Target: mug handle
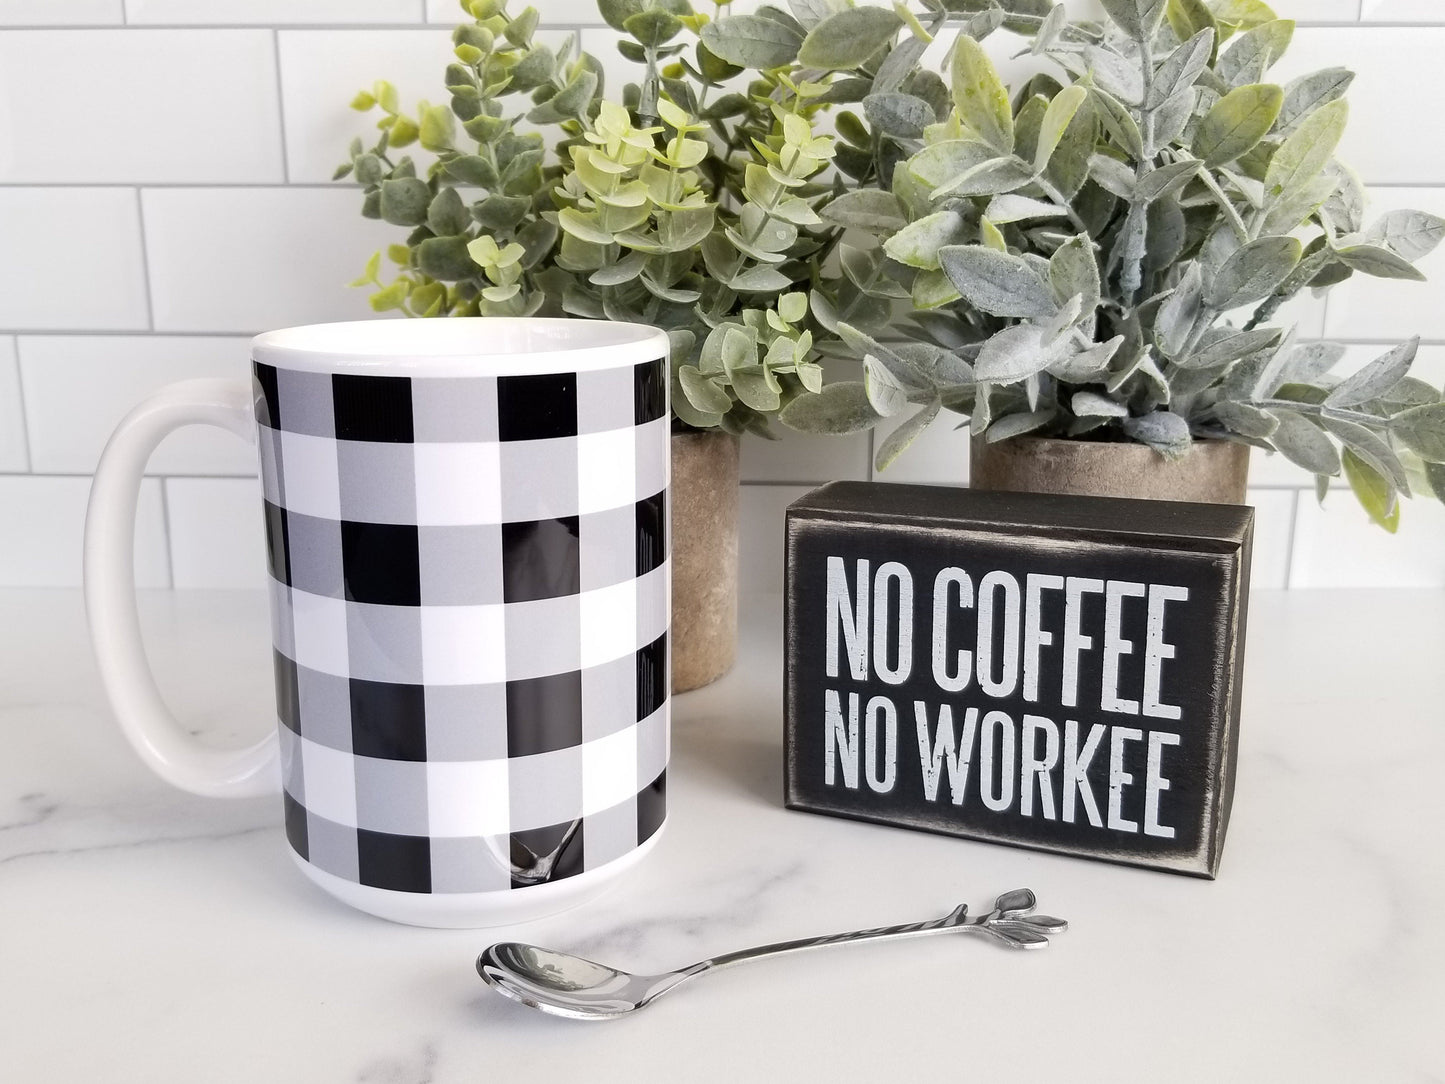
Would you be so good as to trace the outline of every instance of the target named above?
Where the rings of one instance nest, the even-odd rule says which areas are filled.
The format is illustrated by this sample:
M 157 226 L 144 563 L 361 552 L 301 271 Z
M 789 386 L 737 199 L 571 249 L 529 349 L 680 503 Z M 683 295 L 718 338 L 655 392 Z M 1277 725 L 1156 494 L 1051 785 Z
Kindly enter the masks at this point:
M 280 786 L 278 738 L 274 726 L 260 742 L 238 750 L 207 749 L 184 731 L 164 703 L 146 658 L 136 606 L 134 575 L 134 535 L 137 500 L 148 459 L 162 439 L 173 430 L 189 424 L 206 424 L 229 430 L 253 444 L 256 438 L 250 382 L 236 379 L 196 379 L 170 385 L 138 405 L 121 421 L 101 455 L 90 493 L 84 538 L 84 591 L 92 645 L 107 697 L 121 728 L 143 761 L 166 781 L 189 792 L 207 796 L 238 797 L 275 793 Z

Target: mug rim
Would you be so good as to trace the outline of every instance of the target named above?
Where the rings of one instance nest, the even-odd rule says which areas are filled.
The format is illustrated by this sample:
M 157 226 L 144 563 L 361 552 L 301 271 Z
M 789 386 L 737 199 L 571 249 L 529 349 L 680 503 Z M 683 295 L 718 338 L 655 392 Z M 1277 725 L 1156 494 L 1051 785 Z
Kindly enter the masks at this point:
M 593 371 L 667 358 L 667 332 L 646 324 L 581 318 L 531 317 L 447 317 L 423 319 L 377 319 L 300 325 L 266 332 L 251 339 L 251 357 L 258 363 L 296 371 L 391 373 L 414 375 L 495 377 L 559 371 Z

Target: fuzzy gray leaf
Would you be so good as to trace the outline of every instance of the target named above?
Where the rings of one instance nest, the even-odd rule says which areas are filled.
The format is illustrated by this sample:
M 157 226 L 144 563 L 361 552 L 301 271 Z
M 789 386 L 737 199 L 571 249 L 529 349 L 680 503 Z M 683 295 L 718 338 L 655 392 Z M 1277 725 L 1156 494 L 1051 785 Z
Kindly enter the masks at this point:
M 935 121 L 934 111 L 928 103 L 914 96 L 899 92 L 871 93 L 863 99 L 863 108 L 870 124 L 876 129 L 892 137 L 903 139 L 921 139 L 925 127 Z
M 1171 53 L 1156 70 L 1143 107 L 1150 111 L 1158 110 L 1173 94 L 1190 86 L 1207 65 L 1213 49 L 1215 33 L 1212 27 L 1206 27 L 1195 34 Z
M 889 257 L 905 265 L 926 270 L 937 270 L 939 266 L 939 252 L 942 247 L 956 243 L 963 238 L 963 217 L 955 211 L 941 211 L 909 224 L 884 242 L 884 249 Z
M 1033 267 L 1020 257 L 996 251 L 981 245 L 944 246 L 939 253 L 942 268 L 960 294 L 978 309 L 995 316 L 1046 319 L 1054 314 L 1057 307 L 1050 287 Z
M 1330 371 L 1345 355 L 1346 349 L 1342 344 L 1329 342 L 1313 342 L 1297 347 L 1290 352 L 1280 374 L 1281 383 L 1313 383 Z
M 1203 287 L 1202 270 L 1196 261 L 1189 264 L 1182 279 L 1159 309 L 1155 318 L 1154 333 L 1155 340 L 1165 355 L 1172 358 L 1181 353 L 1202 307 Z
M 1093 154 L 1089 160 L 1089 172 L 1093 179 L 1107 192 L 1122 199 L 1133 200 L 1136 181 L 1136 175 L 1128 165 L 1106 154 Z
M 1282 136 L 1291 133 L 1305 117 L 1320 107 L 1342 97 L 1354 79 L 1355 74 L 1342 66 L 1318 71 L 1304 75 L 1286 84 L 1281 109 L 1275 125 L 1275 132 Z
M 1276 328 L 1262 328 L 1227 335 L 1213 341 L 1186 357 L 1175 359 L 1182 369 L 1201 369 L 1233 361 L 1269 347 L 1279 339 L 1281 332 Z
M 840 11 L 824 19 L 809 31 L 798 53 L 798 62 L 807 67 L 831 70 L 856 68 L 884 46 L 904 23 L 892 10 L 875 7 L 860 7 Z
M 789 427 L 802 432 L 824 435 L 838 435 L 862 431 L 872 427 L 880 418 L 870 405 L 863 383 L 856 381 L 841 381 L 828 384 L 817 394 L 799 396 L 786 405 L 778 415 L 780 421 Z
M 1445 403 L 1434 403 L 1411 408 L 1397 415 L 1391 422 L 1391 432 L 1407 447 L 1426 460 L 1432 463 L 1445 463 Z M 1440 494 L 1436 484 L 1440 476 L 1439 472 L 1430 472 L 1430 480 L 1438 495 L 1445 501 L 1445 494 Z
M 1059 351 L 1048 349 L 1044 343 L 1041 332 L 1037 327 L 1021 324 L 1004 329 L 984 343 L 974 363 L 974 373 L 978 380 L 993 383 L 1016 383 L 1043 371 L 1058 357 Z
M 881 417 L 890 417 L 900 412 L 908 402 L 907 391 L 903 386 L 877 357 L 870 354 L 864 356 L 864 383 L 870 405 Z
M 1144 201 L 1153 201 L 1172 194 L 1189 182 L 1198 171 L 1200 164 L 1197 160 L 1186 159 L 1156 168 L 1138 178 L 1134 188 L 1134 198 Z
M 1052 362 L 1046 370 L 1049 374 L 1064 382 L 1077 383 L 1097 380 L 1106 373 L 1110 361 L 1124 342 L 1124 336 L 1119 335 L 1103 343 L 1096 344 L 1083 351 Z
M 1401 209 L 1387 212 L 1366 231 L 1366 241 L 1387 246 L 1404 259 L 1412 263 L 1432 252 L 1445 236 L 1445 218 L 1415 210 Z
M 1383 438 L 1361 425 L 1325 414 L 1321 419 L 1326 429 L 1371 467 L 1389 479 L 1401 491 L 1408 495 L 1410 491 L 1404 468 L 1395 452 Z
M 1213 408 L 1214 414 L 1227 429 L 1243 436 L 1266 440 L 1270 438 L 1278 428 L 1279 424 L 1277 418 L 1265 411 L 1247 404 L 1228 401 L 1218 402 Z
M 1167 4 L 1164 0 L 1101 0 L 1103 7 L 1111 19 L 1137 41 L 1143 41 L 1153 36 L 1162 21 Z
M 1015 194 L 1004 194 L 993 197 L 983 215 L 997 225 L 1033 219 L 1067 217 L 1067 210 L 1055 204 Z
M 1097 306 L 1101 295 L 1100 274 L 1090 238 L 1085 235 L 1076 235 L 1057 248 L 1049 260 L 1049 279 L 1056 301 L 1062 302 L 1075 295 L 1082 295 L 1084 311 L 1092 312 Z
M 985 439 L 987 443 L 995 443 L 1032 432 L 1048 424 L 1055 416 L 1055 410 L 1047 409 L 1005 415 L 992 423 L 987 429 Z
M 757 15 L 734 15 L 721 18 L 704 25 L 701 31 L 702 42 L 715 55 L 732 64 L 747 68 L 770 69 L 790 64 L 797 56 L 804 37 L 789 25 Z
M 892 49 L 879 66 L 871 87 L 874 93 L 884 93 L 898 90 L 908 76 L 916 70 L 927 46 L 926 42 L 916 37 L 907 37 Z
M 1272 294 L 1294 269 L 1299 262 L 1302 250 L 1300 242 L 1292 237 L 1261 237 L 1241 247 L 1228 258 L 1213 277 L 1205 300 L 1211 307 L 1222 311 L 1259 301 Z
M 1130 414 L 1127 406 L 1107 396 L 1086 390 L 1074 393 L 1070 401 L 1070 408 L 1075 415 L 1082 417 L 1126 417 Z
M 874 466 L 877 471 L 884 471 L 909 447 L 937 416 L 941 408 L 941 400 L 935 398 L 906 420 L 883 440 L 876 452 Z
M 902 229 L 908 222 L 898 199 L 890 192 L 874 188 L 860 188 L 842 194 L 820 209 L 819 214 L 825 220 L 841 226 L 858 228 L 876 232 L 890 232 Z
M 1334 476 L 1339 474 L 1341 467 L 1339 451 L 1333 441 L 1310 420 L 1295 412 L 1276 408 L 1273 413 L 1279 424 L 1270 438 L 1271 443 L 1293 463 L 1317 475 Z
M 1417 354 L 1419 340 L 1417 336 L 1400 344 L 1347 378 L 1334 388 L 1324 400 L 1324 405 L 1331 407 L 1347 407 L 1365 403 L 1379 398 L 1396 386 L 1407 374 Z
M 1389 249 L 1377 245 L 1362 244 L 1342 247 L 1335 250 L 1335 256 L 1340 262 L 1353 269 L 1375 277 L 1416 281 L 1423 281 L 1426 277 L 1407 260 Z
M 1193 443 L 1188 423 L 1183 417 L 1168 411 L 1156 411 L 1139 417 L 1125 418 L 1122 423 L 1124 430 L 1132 439 L 1148 445 L 1168 458 L 1177 459 L 1188 453 Z

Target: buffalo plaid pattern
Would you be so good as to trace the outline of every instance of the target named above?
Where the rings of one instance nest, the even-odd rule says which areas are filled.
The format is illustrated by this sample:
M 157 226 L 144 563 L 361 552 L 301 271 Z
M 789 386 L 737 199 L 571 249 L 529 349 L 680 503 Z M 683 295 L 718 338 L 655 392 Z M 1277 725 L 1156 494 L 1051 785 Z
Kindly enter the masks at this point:
M 668 407 L 665 365 L 659 360 L 607 370 L 493 377 L 415 377 L 316 373 L 253 365 L 273 617 L 274 657 L 288 841 L 299 856 L 324 871 L 363 885 L 412 893 L 470 893 L 522 887 L 591 871 L 627 855 L 657 831 L 664 818 L 669 739 Z

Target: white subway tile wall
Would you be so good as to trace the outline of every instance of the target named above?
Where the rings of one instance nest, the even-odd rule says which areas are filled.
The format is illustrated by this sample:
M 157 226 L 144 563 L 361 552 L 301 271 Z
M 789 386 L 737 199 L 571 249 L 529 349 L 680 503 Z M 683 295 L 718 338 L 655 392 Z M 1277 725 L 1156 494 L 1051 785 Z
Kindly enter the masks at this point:
M 386 77 L 408 102 L 438 97 L 457 0 L 72 0 L 0 0 L 0 241 L 6 254 L 0 281 L 0 584 L 71 585 L 79 583 L 81 527 L 90 474 L 110 429 L 133 403 L 172 379 L 246 373 L 248 335 L 274 326 L 371 315 L 364 292 L 344 286 L 396 231 L 360 217 L 357 188 L 329 181 L 351 137 L 374 132 L 372 118 L 347 108 L 354 91 Z M 1445 0 L 1276 0 L 1276 10 L 1301 21 L 1294 48 L 1272 77 L 1339 63 L 1355 68 L 1351 127 L 1342 154 L 1370 185 L 1375 211 L 1409 205 L 1445 214 L 1445 150 L 1406 102 L 1433 102 L 1436 58 L 1445 50 Z M 1259 587 L 1445 586 L 1445 507 L 1409 501 L 1395 537 L 1371 526 L 1343 488 L 1318 505 L 1311 478 L 1278 457 L 1255 456 L 1250 497 L 1258 512 L 1254 580 Z M 264 573 L 253 451 L 227 433 L 191 428 L 167 438 L 152 461 L 138 513 L 136 571 L 142 586 L 255 586 Z M 777 443 L 751 441 L 744 447 L 741 556 L 749 590 L 779 590 L 783 573 L 783 509 L 809 488 L 832 477 L 957 485 L 967 479 L 968 436 L 946 415 L 883 474 L 870 461 L 889 430 L 832 441 L 785 433 Z M 1302 338 L 1330 335 L 1350 343 L 1343 369 L 1359 366 L 1412 332 L 1424 336 L 1418 374 L 1438 385 L 1445 380 L 1445 253 L 1423 263 L 1432 281 L 1419 285 L 1361 279 L 1289 307 Z M 549 36 L 578 30 L 618 84 L 631 75 L 592 0 L 535 0 Z M 1068 0 L 1074 14 L 1097 11 L 1097 0 Z

